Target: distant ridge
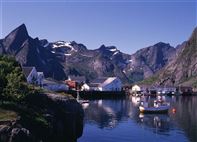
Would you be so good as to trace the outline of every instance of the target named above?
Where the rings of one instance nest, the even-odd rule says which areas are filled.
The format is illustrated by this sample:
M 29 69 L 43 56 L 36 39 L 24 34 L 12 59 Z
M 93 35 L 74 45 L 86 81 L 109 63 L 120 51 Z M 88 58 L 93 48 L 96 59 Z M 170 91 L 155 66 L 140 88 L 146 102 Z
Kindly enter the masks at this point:
M 123 53 L 114 46 L 108 46 L 102 45 L 97 49 L 93 50 L 89 50 L 85 45 L 79 44 L 75 41 L 67 42 L 65 41 L 49 42 L 45 39 L 40 41 L 38 38 L 33 39 L 33 38 L 29 36 L 25 25 L 23 24 L 14 30 L 9 34 L 4 39 L 0 40 L 0 54 L 5 54 L 14 56 L 23 66 L 35 66 L 38 71 L 43 71 L 45 76 L 54 78 L 58 80 L 62 80 L 66 79 L 68 75 L 77 75 L 86 76 L 87 80 L 92 80 L 98 77 L 109 76 L 116 76 L 120 78 L 124 83 L 131 83 L 142 80 L 151 76 L 157 72 L 170 62 L 176 54 L 176 49 L 169 44 L 161 42 L 157 43 L 153 45 L 139 50 L 135 53 L 131 55 Z

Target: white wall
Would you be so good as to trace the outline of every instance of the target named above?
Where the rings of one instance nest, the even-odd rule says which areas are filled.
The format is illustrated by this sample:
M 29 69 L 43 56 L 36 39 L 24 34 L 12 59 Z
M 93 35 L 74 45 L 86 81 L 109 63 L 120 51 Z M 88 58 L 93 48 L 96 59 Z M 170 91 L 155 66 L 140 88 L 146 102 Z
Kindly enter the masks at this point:
M 141 91 L 141 90 L 140 86 L 136 85 L 135 84 L 132 88 L 133 93 L 134 92 L 137 91 Z
M 39 75 L 35 68 L 34 66 L 28 77 L 27 78 L 27 83 L 32 84 L 41 85 L 42 86 L 43 85 L 43 81 L 44 77 L 43 73 L 40 72 Z
M 39 72 L 37 80 L 38 84 L 39 85 L 43 86 L 44 74 Z
M 35 68 L 34 66 L 31 72 L 27 78 L 27 82 L 31 84 L 33 83 L 38 84 L 36 83 L 38 76 L 37 72 Z M 35 81 L 35 82 L 34 83 L 34 81 Z
M 90 88 L 86 83 L 82 85 L 81 90 L 84 91 L 89 91 L 90 89 Z

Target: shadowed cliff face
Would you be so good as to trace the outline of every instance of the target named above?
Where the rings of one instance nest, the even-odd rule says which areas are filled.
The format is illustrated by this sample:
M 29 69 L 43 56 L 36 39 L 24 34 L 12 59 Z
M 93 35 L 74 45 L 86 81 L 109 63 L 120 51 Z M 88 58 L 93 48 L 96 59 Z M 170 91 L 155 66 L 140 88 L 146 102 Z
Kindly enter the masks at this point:
M 75 41 L 70 42 L 62 41 L 53 42 L 51 43 L 46 40 L 40 40 L 37 38 L 34 39 L 29 36 L 25 25 L 23 24 L 10 33 L 10 34 L 0 41 L 0 54 L 6 54 L 10 55 L 15 56 L 17 60 L 24 66 L 35 66 L 38 71 L 43 71 L 45 76 L 54 78 L 58 80 L 64 80 L 69 75 L 73 75 L 86 76 L 87 80 L 92 80 L 98 77 L 109 76 L 116 76 L 120 78 L 123 83 L 132 83 L 143 79 L 151 76 L 159 70 L 169 62 L 171 58 L 175 53 L 175 49 L 168 44 L 160 42 L 152 46 L 145 48 L 141 49 L 132 55 L 123 53 L 114 46 L 109 46 L 101 45 L 98 49 L 92 50 L 87 49 L 85 45 L 76 43 Z
M 48 45 L 48 49 L 59 57 L 64 58 L 63 64 L 66 74 L 82 75 L 86 76 L 90 80 L 98 77 L 107 76 L 116 76 L 120 78 L 124 83 L 131 83 L 148 77 L 152 75 L 159 70 L 169 62 L 171 58 L 175 53 L 176 50 L 168 44 L 161 42 L 149 47 L 142 49 L 131 55 L 123 53 L 114 46 L 107 46 L 103 45 L 99 48 L 94 50 L 89 50 L 86 48 L 82 48 L 79 44 L 75 44 L 66 42 L 56 42 Z
M 152 46 L 138 50 L 135 54 L 131 55 L 131 59 L 130 62 L 125 70 L 128 77 L 138 81 L 142 80 L 151 76 L 164 67 L 167 63 L 171 61 L 172 57 L 175 56 L 176 50 L 176 49 L 171 46 L 170 45 L 165 43 L 160 42 Z
M 168 44 L 160 42 L 154 45 L 140 50 L 135 54 L 135 58 L 141 61 L 142 67 L 144 63 L 146 65 L 151 69 L 153 73 L 157 71 L 162 68 L 175 53 L 175 48 L 172 47 Z
M 168 64 L 164 69 L 159 72 L 159 76 L 158 81 L 159 81 L 163 84 L 167 84 L 184 85 L 190 86 L 191 85 L 196 86 L 197 81 L 196 83 L 195 77 L 197 76 L 197 29 L 196 27 L 188 41 L 184 42 L 181 47 L 180 50 L 178 50 L 176 57 L 170 62 Z
M 40 141 L 47 142 L 76 142 L 78 138 L 82 136 L 83 130 L 83 123 L 84 113 L 81 105 L 74 99 L 65 96 L 52 94 L 39 94 L 30 96 L 27 100 L 29 107 L 29 109 L 34 108 L 35 113 L 39 113 L 43 118 L 36 118 L 32 119 L 33 116 L 30 114 L 29 116 L 25 115 L 21 115 L 17 121 L 10 122 L 6 122 L 3 124 L 0 123 L 0 142 L 40 142 Z M 43 122 L 45 126 L 43 128 Z
M 63 70 L 63 66 L 60 64 L 58 59 L 49 51 L 40 45 L 38 38 L 34 39 L 29 36 L 27 32 L 26 26 L 23 24 L 17 28 L 10 33 L 10 34 L 0 41 L 0 54 L 5 54 L 13 56 L 15 56 L 16 60 L 20 62 L 21 65 L 26 66 L 35 66 L 38 71 L 43 71 L 45 76 L 45 77 L 49 77 L 53 76 L 56 79 L 63 79 L 65 78 L 65 74 Z
M 7 53 L 12 55 L 16 55 L 14 54 L 20 49 L 22 45 L 29 37 L 26 27 L 23 23 L 22 25 L 17 28 L 14 30 L 7 36 L 3 39 L 3 45 L 6 52 Z

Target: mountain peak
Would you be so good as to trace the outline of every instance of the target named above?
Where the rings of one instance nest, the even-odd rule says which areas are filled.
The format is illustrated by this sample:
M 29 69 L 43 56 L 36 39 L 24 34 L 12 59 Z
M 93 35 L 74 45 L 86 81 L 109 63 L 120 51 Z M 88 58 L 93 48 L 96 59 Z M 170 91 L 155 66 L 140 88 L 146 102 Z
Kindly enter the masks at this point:
M 20 34 L 26 36 L 26 37 L 29 36 L 27 30 L 26 25 L 24 23 L 19 26 L 8 35 L 8 36 L 13 33 Z
M 17 27 L 20 28 L 26 29 L 26 25 L 23 23 L 19 26 Z
M 166 46 L 170 46 L 170 44 L 169 43 L 159 42 L 154 45 L 155 46 L 161 47 Z
M 197 27 L 195 27 L 194 32 L 195 33 L 197 33 Z
M 28 39 L 29 37 L 25 24 L 22 24 L 5 37 L 4 41 L 3 39 L 3 44 L 5 48 L 5 50 L 11 54 L 15 54 L 19 48 L 20 48 L 24 41 Z
M 197 36 L 197 26 L 193 31 L 191 37 L 189 38 L 189 42 L 193 42 L 191 41 L 196 42 Z
M 103 44 L 102 44 L 99 49 L 105 49 L 107 47 Z
M 102 50 L 111 50 L 112 49 L 116 50 L 118 49 L 114 46 L 105 46 L 104 44 L 102 45 L 101 45 L 99 49 Z

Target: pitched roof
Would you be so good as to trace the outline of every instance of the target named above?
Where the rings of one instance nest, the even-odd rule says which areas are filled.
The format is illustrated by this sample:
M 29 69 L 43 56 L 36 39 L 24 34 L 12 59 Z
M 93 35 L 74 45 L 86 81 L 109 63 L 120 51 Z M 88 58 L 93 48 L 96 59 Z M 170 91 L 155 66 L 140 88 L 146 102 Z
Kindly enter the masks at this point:
M 116 77 L 110 77 L 106 79 L 101 85 L 102 86 L 104 86 L 112 82 L 116 79 L 118 78 Z
M 26 78 L 27 78 L 33 69 L 35 67 L 22 67 L 23 74 L 24 74 Z
M 104 81 L 108 79 L 108 77 L 101 77 L 96 79 L 92 81 L 91 82 L 91 83 L 96 84 L 100 84 L 104 82 Z
M 116 77 L 102 77 L 97 79 L 96 79 L 91 82 L 91 84 L 99 84 L 99 86 L 104 86 L 110 83 L 116 79 L 118 78 Z

